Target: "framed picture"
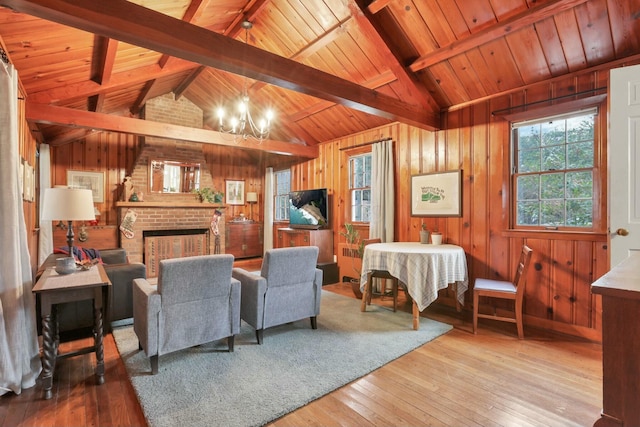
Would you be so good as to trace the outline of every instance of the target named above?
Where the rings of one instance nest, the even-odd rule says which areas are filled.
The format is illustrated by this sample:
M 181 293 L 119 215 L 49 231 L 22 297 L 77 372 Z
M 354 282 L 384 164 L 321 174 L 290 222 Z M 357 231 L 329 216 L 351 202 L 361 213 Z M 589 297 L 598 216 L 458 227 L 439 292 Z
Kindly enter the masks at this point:
M 411 216 L 462 216 L 462 189 L 461 184 L 462 170 L 449 171 L 411 176 Z
M 67 170 L 67 184 L 70 188 L 87 189 L 91 189 L 92 191 L 94 203 L 104 203 L 104 172 L 95 172 L 79 171 Z
M 225 194 L 226 200 L 226 204 L 233 205 L 245 205 L 244 181 L 240 180 L 226 180 L 226 189 Z
M 22 174 L 23 201 L 33 202 L 35 195 L 35 171 L 33 167 L 25 160 L 23 163 Z
M 19 166 L 19 177 L 21 192 L 23 199 L 25 198 L 24 176 L 25 163 L 25 159 L 21 159 Z

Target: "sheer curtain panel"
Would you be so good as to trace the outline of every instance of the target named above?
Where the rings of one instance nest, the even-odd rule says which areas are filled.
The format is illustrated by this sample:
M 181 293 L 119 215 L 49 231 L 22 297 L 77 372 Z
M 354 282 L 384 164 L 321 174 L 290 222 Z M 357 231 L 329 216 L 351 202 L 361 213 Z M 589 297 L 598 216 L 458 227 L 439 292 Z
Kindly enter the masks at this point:
M 3 184 L 0 188 L 0 238 L 4 245 L 3 255 L 0 259 L 0 396 L 9 392 L 20 394 L 23 389 L 33 387 L 41 368 L 37 336 L 34 297 L 32 293 L 32 277 L 22 202 L 21 179 L 19 175 L 20 156 L 18 146 L 18 79 L 17 72 L 11 64 L 4 64 L 0 60 L 0 165 L 0 180 Z

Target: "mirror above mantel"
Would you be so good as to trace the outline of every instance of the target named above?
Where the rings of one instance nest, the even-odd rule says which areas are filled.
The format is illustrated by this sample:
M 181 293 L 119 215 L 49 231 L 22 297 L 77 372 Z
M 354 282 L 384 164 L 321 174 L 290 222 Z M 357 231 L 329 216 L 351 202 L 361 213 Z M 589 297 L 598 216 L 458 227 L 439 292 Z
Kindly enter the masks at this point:
M 157 193 L 189 193 L 200 188 L 200 163 L 195 163 L 159 160 L 151 160 L 149 167 L 149 182 L 150 192 Z

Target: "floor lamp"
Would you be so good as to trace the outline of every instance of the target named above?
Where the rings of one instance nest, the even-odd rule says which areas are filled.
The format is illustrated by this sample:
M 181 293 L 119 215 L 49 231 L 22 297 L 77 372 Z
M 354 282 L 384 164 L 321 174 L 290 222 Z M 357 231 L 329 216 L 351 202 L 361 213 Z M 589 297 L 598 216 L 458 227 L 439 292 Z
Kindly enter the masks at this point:
M 95 217 L 92 191 L 88 189 L 75 189 L 64 187 L 45 188 L 44 194 L 41 219 L 53 221 L 59 220 L 68 221 L 67 232 L 67 240 L 69 252 L 69 258 L 74 262 L 66 261 L 75 267 L 75 263 L 73 250 L 74 234 L 72 227 L 72 221 L 94 221 Z
M 246 196 L 246 200 L 250 205 L 250 215 L 249 219 L 253 221 L 253 204 L 257 203 L 258 199 L 257 194 L 256 192 L 247 192 Z

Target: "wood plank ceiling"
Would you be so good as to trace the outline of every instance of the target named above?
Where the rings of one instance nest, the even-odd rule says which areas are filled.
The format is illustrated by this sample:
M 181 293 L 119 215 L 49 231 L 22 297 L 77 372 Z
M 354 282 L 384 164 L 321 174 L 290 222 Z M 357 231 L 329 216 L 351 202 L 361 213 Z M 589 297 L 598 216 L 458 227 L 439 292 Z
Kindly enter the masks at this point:
M 216 130 L 216 107 L 233 102 L 247 83 L 253 105 L 274 108 L 276 117 L 270 139 L 278 141 L 277 149 L 266 144 L 259 149 L 308 155 L 302 148 L 399 120 L 426 129 L 438 129 L 440 113 L 446 109 L 617 60 L 640 55 L 640 0 L 173 0 L 108 0 L 0 0 L 0 39 L 18 71 L 27 97 L 27 113 L 42 142 L 61 145 L 82 137 L 90 129 L 120 130 L 119 120 L 138 116 L 147 99 L 172 92 L 176 97 L 185 97 L 204 111 L 206 129 Z M 244 19 L 254 24 L 248 36 L 240 25 Z

